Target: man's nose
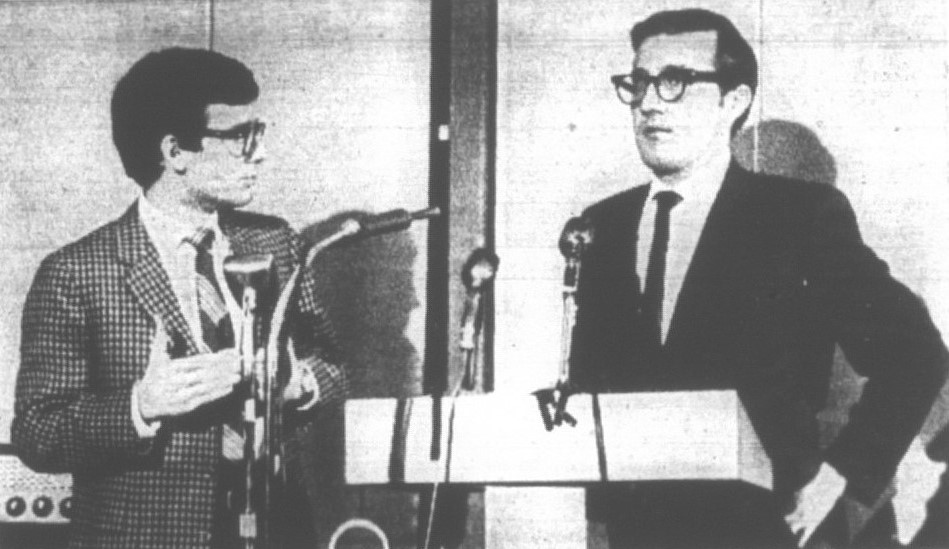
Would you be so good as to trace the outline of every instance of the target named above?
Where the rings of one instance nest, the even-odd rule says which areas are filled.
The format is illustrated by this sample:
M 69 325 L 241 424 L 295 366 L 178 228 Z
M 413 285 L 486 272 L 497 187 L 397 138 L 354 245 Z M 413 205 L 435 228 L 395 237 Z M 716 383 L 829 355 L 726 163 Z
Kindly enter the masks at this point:
M 258 164 L 262 162 L 267 159 L 267 154 L 266 145 L 262 141 L 257 143 L 251 155 L 247 159 L 248 163 Z
M 646 87 L 645 94 L 639 103 L 638 108 L 645 111 L 649 111 L 661 109 L 666 103 L 659 97 L 657 89 L 657 82 L 650 82 L 650 84 Z

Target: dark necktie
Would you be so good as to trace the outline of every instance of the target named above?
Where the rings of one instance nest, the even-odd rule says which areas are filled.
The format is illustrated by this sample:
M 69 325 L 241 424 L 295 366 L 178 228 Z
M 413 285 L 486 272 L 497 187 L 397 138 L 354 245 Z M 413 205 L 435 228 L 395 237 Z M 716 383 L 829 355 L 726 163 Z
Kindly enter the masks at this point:
M 653 239 L 650 251 L 643 296 L 642 313 L 642 327 L 644 331 L 645 341 L 655 348 L 661 347 L 661 327 L 667 252 L 670 228 L 670 212 L 683 198 L 675 191 L 659 191 L 654 197 L 657 203 Z
M 197 300 L 203 341 L 207 348 L 205 351 L 214 352 L 234 346 L 233 329 L 224 299 L 214 273 L 213 259 L 210 250 L 216 233 L 207 228 L 201 228 L 187 240 L 196 248 L 195 265 Z

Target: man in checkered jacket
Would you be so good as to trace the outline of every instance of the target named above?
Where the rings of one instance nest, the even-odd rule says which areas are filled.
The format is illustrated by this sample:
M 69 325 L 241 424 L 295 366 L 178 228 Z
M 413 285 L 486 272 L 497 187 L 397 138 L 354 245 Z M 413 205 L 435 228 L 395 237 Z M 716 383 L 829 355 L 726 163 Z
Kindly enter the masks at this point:
M 240 370 L 231 334 L 227 348 L 209 348 L 205 307 L 201 304 L 195 267 L 198 248 L 188 239 L 198 231 L 211 234 L 209 251 L 222 315 L 237 319 L 240 311 L 223 274 L 223 259 L 229 255 L 272 254 L 276 279 L 283 285 L 302 256 L 296 233 L 282 219 L 239 211 L 254 197 L 256 170 L 266 155 L 261 144 L 264 125 L 254 114 L 259 89 L 251 71 L 238 61 L 210 51 L 175 48 L 147 54 L 117 83 L 112 102 L 113 138 L 127 174 L 143 189 L 140 197 L 124 215 L 44 259 L 26 301 L 12 438 L 25 462 L 38 470 L 72 473 L 75 493 L 70 547 L 231 547 L 236 533 L 219 534 L 222 456 L 242 443 L 228 436 L 224 410 L 232 407 Z M 347 386 L 333 332 L 314 293 L 315 282 L 305 270 L 288 315 L 289 335 L 282 375 L 289 379 L 283 393 L 287 422 L 303 427 L 321 407 L 343 399 Z

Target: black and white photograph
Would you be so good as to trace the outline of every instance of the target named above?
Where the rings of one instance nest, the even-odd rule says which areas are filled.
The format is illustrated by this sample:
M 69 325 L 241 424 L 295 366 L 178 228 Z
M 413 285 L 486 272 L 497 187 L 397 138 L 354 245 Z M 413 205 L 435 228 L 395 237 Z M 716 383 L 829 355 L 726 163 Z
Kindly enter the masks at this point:
M 937 0 L 58 0 L 0 0 L 0 354 L 0 546 L 4 549 L 521 549 L 949 549 L 949 4 Z

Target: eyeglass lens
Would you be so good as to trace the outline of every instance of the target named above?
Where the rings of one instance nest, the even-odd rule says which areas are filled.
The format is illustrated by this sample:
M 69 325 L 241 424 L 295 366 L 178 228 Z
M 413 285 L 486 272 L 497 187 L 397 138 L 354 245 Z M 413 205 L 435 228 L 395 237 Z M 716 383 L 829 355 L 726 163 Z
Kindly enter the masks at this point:
M 245 158 L 250 158 L 256 150 L 260 141 L 263 137 L 266 129 L 266 124 L 256 120 L 251 122 L 244 135 L 243 144 L 241 152 Z
M 653 85 L 659 97 L 666 102 L 672 102 L 677 100 L 684 94 L 685 84 L 684 79 L 673 71 L 664 71 L 655 77 L 641 69 L 637 69 L 627 78 L 629 89 L 622 89 L 626 86 L 618 86 L 617 88 L 624 103 L 632 104 L 641 102 L 648 92 L 649 85 Z

